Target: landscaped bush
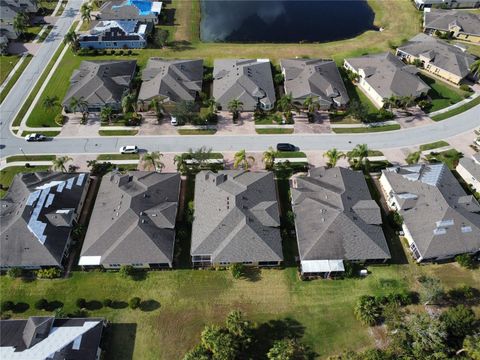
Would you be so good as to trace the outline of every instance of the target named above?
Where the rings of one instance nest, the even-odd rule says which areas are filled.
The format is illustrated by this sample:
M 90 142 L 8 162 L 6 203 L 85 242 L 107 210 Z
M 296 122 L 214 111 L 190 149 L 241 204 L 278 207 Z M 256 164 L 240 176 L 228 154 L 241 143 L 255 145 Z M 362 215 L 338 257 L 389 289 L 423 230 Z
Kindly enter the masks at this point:
M 56 115 L 54 120 L 57 125 L 62 126 L 63 126 L 63 125 L 65 121 L 65 116 L 61 114 L 58 114 Z
M 472 269 L 474 266 L 474 260 L 473 255 L 469 254 L 460 254 L 455 257 L 456 262 L 461 266 L 465 268 Z
M 20 277 L 22 274 L 22 269 L 14 267 L 7 270 L 7 276 L 8 276 L 13 279 Z
M 110 52 L 110 55 L 115 55 L 116 53 L 116 51 L 112 49 Z
M 0 311 L 2 312 L 9 311 L 13 310 L 15 306 L 13 302 L 11 301 L 3 301 L 0 306 Z
M 381 316 L 381 307 L 376 298 L 372 296 L 365 295 L 360 297 L 355 305 L 354 309 L 354 313 L 358 320 L 359 320 L 366 325 L 372 326 L 377 323 Z
M 129 265 L 122 265 L 119 270 L 119 274 L 123 277 L 131 277 L 135 272 L 135 270 L 133 266 Z
M 48 305 L 48 301 L 46 299 L 42 298 L 42 299 L 37 300 L 34 305 L 35 309 L 40 310 L 44 310 L 46 309 Z
M 112 303 L 112 300 L 108 298 L 106 299 L 104 299 L 103 302 L 103 306 L 106 307 L 111 307 Z
M 230 265 L 230 270 L 232 275 L 234 279 L 238 279 L 243 276 L 245 269 L 244 265 L 240 263 L 235 263 Z
M 354 278 L 359 276 L 359 273 L 362 267 L 360 264 L 353 262 L 348 261 L 344 261 L 344 268 L 345 270 L 343 276 L 346 278 Z
M 139 307 L 141 300 L 139 297 L 134 297 L 130 299 L 129 303 L 129 307 L 132 309 L 137 309 Z
M 466 84 L 461 84 L 460 87 L 461 90 L 466 92 L 470 92 L 471 90 L 470 86 Z
M 86 308 L 86 303 L 87 305 L 85 298 L 78 298 L 76 301 L 76 306 L 81 309 Z
M 61 275 L 61 270 L 57 268 L 48 268 L 46 269 L 41 269 L 36 271 L 35 273 L 37 278 L 40 279 L 50 279 L 59 278 Z
M 124 50 L 119 50 L 119 55 L 124 55 Z

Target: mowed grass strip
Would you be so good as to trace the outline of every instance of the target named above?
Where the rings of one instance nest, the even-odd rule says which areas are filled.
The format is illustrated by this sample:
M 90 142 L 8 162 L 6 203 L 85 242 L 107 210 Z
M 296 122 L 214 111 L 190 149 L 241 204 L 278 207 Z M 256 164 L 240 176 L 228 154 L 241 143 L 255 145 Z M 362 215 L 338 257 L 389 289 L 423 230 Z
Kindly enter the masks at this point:
M 56 155 L 25 155 L 27 156 L 21 155 L 16 155 L 12 156 L 9 156 L 6 160 L 7 163 L 9 163 L 21 161 L 52 161 L 56 159 Z
M 140 159 L 140 155 L 138 154 L 102 154 L 98 156 L 97 155 L 97 160 L 136 160 Z
M 295 131 L 294 130 L 293 128 L 263 128 L 259 129 L 256 129 L 256 133 L 259 134 L 291 134 Z
M 419 76 L 425 83 L 431 87 L 431 89 L 428 94 L 432 100 L 431 105 L 428 109 L 429 112 L 433 112 L 447 107 L 463 100 L 471 93 L 463 91 L 440 80 L 426 75 L 422 73 Z
M 215 129 L 177 129 L 178 134 L 183 135 L 211 135 L 215 134 L 217 130 Z
M 445 141 L 441 140 L 439 141 L 427 144 L 420 145 L 419 149 L 422 151 L 430 150 L 447 146 L 449 146 L 449 143 Z
M 32 58 L 32 56 L 31 55 L 27 55 L 27 56 L 19 67 L 15 73 L 10 79 L 0 94 L 0 103 L 3 102 L 3 101 L 10 91 L 11 89 L 14 85 L 25 69 L 28 65 Z
M 133 136 L 138 134 L 138 130 L 99 130 L 99 135 L 104 136 Z
M 401 128 L 399 124 L 391 124 L 393 125 L 377 126 L 368 127 L 352 128 L 332 128 L 332 131 L 338 134 L 347 133 L 362 133 L 381 132 L 398 130 Z
M 462 113 L 478 105 L 480 105 L 480 97 L 478 97 L 473 100 L 465 104 L 442 114 L 437 115 L 432 117 L 432 120 L 437 121 L 441 121 L 454 116 Z
M 18 61 L 20 60 L 21 56 L 15 55 L 4 55 L 0 56 L 0 84 L 4 82 L 8 75 L 15 66 Z

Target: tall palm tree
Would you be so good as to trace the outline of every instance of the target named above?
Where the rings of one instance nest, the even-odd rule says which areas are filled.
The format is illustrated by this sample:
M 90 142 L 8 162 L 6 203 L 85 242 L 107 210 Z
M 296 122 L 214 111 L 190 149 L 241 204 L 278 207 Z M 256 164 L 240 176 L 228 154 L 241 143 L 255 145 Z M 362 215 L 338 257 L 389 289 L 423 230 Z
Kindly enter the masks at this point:
M 264 162 L 266 171 L 267 170 L 271 170 L 273 167 L 275 163 L 275 159 L 278 153 L 271 147 L 269 147 L 268 150 L 263 153 L 262 161 Z
M 57 157 L 56 159 L 52 161 L 52 166 L 54 170 L 60 170 L 63 172 L 67 172 L 67 170 L 65 166 L 68 162 L 74 160 L 70 157 L 66 156 L 60 156 L 62 157 Z
M 470 65 L 470 69 L 473 75 L 475 76 L 479 76 L 480 74 L 480 59 L 478 60 L 477 60 Z
M 209 111 L 212 113 L 216 113 L 217 109 L 217 103 L 215 99 L 214 98 L 210 98 L 204 101 L 204 106 L 208 107 Z
M 155 170 L 162 171 L 162 170 L 165 166 L 163 162 L 160 161 L 163 156 L 164 155 L 160 153 L 155 151 L 156 152 L 149 152 L 145 153 L 142 157 L 142 163 L 143 161 L 145 167 L 149 169 L 153 169 Z
M 289 115 L 294 107 L 293 101 L 293 97 L 291 93 L 287 94 L 286 94 L 280 98 L 277 102 L 278 107 L 285 115 Z
M 153 98 L 149 105 L 149 108 L 153 110 L 158 118 L 160 118 L 164 111 L 164 108 L 157 98 Z
M 47 96 L 43 101 L 42 105 L 47 111 L 51 111 L 52 110 L 59 105 L 58 97 L 56 96 Z
M 309 96 L 304 100 L 303 104 L 304 108 L 308 110 L 306 111 L 310 114 L 314 114 L 313 113 L 320 108 L 320 104 L 319 104 L 318 100 L 317 100 L 311 96 Z
M 247 156 L 246 153 L 245 149 L 244 149 L 235 153 L 234 158 L 234 162 L 233 166 L 234 168 L 238 168 L 239 166 L 243 167 L 244 170 L 248 170 L 251 164 L 252 164 L 256 161 L 255 160 L 253 156 Z
M 84 3 L 81 7 L 80 9 L 82 21 L 84 21 L 88 23 L 90 23 L 91 19 L 91 14 L 92 8 L 90 4 Z
M 74 113 L 79 109 L 79 99 L 75 97 L 72 97 L 69 102 L 69 106 L 70 110 Z
M 178 154 L 174 156 L 174 164 L 176 164 L 177 168 L 177 172 L 181 173 L 182 174 L 186 174 L 188 171 L 189 170 L 188 165 L 187 165 L 185 160 L 187 159 L 188 155 L 187 153 L 181 153 L 183 154 Z
M 234 121 L 236 121 L 239 117 L 240 112 L 243 110 L 243 104 L 240 100 L 236 99 L 232 99 L 228 104 L 228 109 L 231 113 Z
M 132 110 L 135 102 L 135 97 L 133 93 L 127 93 L 122 97 L 121 104 L 124 115 L 125 114 Z
M 335 167 L 339 159 L 347 157 L 346 156 L 346 154 L 342 152 L 337 150 L 336 148 L 332 148 L 323 154 L 323 156 L 328 158 L 328 163 L 327 163 L 329 167 Z
M 366 160 L 368 157 L 369 150 L 367 144 L 357 144 L 355 148 L 348 154 L 348 158 L 350 161 L 352 160 L 356 161 L 356 166 L 354 167 L 360 168 L 363 164 L 367 162 Z
M 112 119 L 113 115 L 113 109 L 109 106 L 107 105 L 102 108 L 100 112 L 100 117 L 102 121 L 107 121 L 110 123 Z
M 78 36 L 74 30 L 72 29 L 71 28 L 64 36 L 64 43 L 71 46 L 73 52 L 75 53 L 78 51 L 79 47 L 79 41 Z

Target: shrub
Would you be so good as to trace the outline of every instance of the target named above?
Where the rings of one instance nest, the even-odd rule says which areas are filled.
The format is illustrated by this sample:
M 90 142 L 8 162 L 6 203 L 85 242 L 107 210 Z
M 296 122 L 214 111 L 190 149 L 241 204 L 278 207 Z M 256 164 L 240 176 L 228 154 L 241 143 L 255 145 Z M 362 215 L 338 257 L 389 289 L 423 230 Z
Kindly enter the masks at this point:
M 127 52 L 128 55 L 132 55 L 132 51 L 130 48 Z
M 119 270 L 119 274 L 123 277 L 130 277 L 134 274 L 135 270 L 133 266 L 129 265 L 122 265 Z
M 343 274 L 345 278 L 354 278 L 359 276 L 359 272 L 361 268 L 360 264 L 348 261 L 344 261 L 344 267 L 345 269 L 344 274 Z
M 132 309 L 137 309 L 139 307 L 141 300 L 139 297 L 134 297 L 129 300 L 129 307 Z
M 10 278 L 14 279 L 20 277 L 22 274 L 22 269 L 14 267 L 7 270 L 7 274 Z
M 461 90 L 463 91 L 470 92 L 471 90 L 469 85 L 465 84 L 461 84 L 460 87 Z
M 461 266 L 468 269 L 472 269 L 474 266 L 474 259 L 472 255 L 470 254 L 460 254 L 455 257 L 456 262 Z
M 61 275 L 61 270 L 57 268 L 48 268 L 46 269 L 41 269 L 36 271 L 35 273 L 37 278 L 40 279 L 50 279 L 59 278 Z
M 9 311 L 13 310 L 15 306 L 13 302 L 11 301 L 3 301 L 0 306 L 0 311 L 2 312 Z
M 112 303 L 112 300 L 108 298 L 106 299 L 104 299 L 103 302 L 103 306 L 106 307 L 111 307 Z
M 472 309 L 463 305 L 459 305 L 448 309 L 440 315 L 440 320 L 444 323 L 448 333 L 452 336 L 456 338 L 462 338 L 468 335 L 472 334 L 475 328 L 475 323 L 476 321 L 475 314 Z
M 86 302 L 85 298 L 78 298 L 76 301 L 76 306 L 81 309 L 85 308 L 86 306 Z
M 124 50 L 119 50 L 119 55 L 123 55 L 124 54 Z
M 63 307 L 59 307 L 61 308 L 56 308 L 54 311 L 54 317 L 57 318 L 66 318 L 67 316 L 67 315 L 64 310 Z
M 234 279 L 239 279 L 244 273 L 244 265 L 240 263 L 235 263 L 230 266 L 230 270 L 232 275 Z
M 354 313 L 358 320 L 359 320 L 366 325 L 372 326 L 376 324 L 379 319 L 381 315 L 381 308 L 376 298 L 372 296 L 365 295 L 360 297 L 357 301 L 354 308 Z
M 116 51 L 112 49 L 110 52 L 111 55 L 115 55 L 116 53 Z
M 46 299 L 42 298 L 42 299 L 37 300 L 34 305 L 35 309 L 40 310 L 44 310 L 46 309 L 48 305 L 48 301 Z
M 56 115 L 54 120 L 57 125 L 62 126 L 64 124 L 65 118 L 62 114 L 58 114 Z

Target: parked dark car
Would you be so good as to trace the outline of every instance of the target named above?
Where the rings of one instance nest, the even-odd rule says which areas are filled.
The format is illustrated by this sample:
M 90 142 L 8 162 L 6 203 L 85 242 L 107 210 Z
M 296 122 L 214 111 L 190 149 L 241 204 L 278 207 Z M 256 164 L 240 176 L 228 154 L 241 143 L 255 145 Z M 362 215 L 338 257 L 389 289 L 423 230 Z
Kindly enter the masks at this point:
M 297 147 L 292 144 L 286 143 L 278 143 L 277 146 L 277 151 L 280 151 L 293 152 L 297 150 Z

